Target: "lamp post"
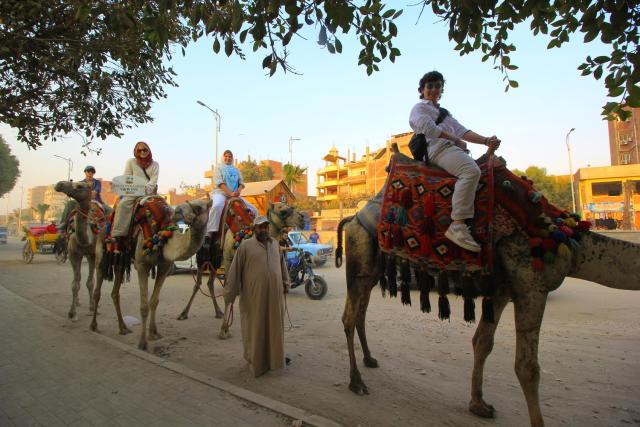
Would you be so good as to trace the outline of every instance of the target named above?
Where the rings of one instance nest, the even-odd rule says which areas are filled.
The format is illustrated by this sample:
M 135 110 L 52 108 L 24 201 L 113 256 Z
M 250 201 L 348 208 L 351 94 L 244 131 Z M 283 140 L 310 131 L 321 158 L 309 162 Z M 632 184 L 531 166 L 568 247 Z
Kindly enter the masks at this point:
M 292 166 L 293 166 L 292 159 L 292 144 L 294 141 L 298 141 L 302 140 L 299 138 L 295 138 L 291 136 L 289 139 L 289 148 L 290 160 L 289 164 Z
M 571 150 L 570 146 L 569 137 L 571 133 L 576 129 L 572 127 L 566 135 L 566 144 L 568 152 L 569 162 L 569 170 L 570 174 L 571 190 L 572 206 L 573 212 L 576 212 L 575 196 L 574 191 L 574 180 L 572 168 Z
M 59 155 L 55 155 L 53 156 L 64 160 L 67 161 L 68 165 L 68 179 L 70 182 L 70 171 L 71 173 L 73 163 L 71 158 L 64 157 Z
M 215 110 L 211 108 L 201 101 L 198 100 L 197 103 L 211 111 L 214 115 L 215 119 L 215 153 L 214 166 L 219 161 L 218 156 L 218 135 L 220 131 L 221 116 L 219 114 L 217 109 Z

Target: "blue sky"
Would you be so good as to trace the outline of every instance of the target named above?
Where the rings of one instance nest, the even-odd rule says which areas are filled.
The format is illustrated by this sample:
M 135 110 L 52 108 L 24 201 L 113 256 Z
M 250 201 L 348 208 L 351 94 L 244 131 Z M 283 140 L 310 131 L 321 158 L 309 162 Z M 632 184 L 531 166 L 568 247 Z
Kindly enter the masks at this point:
M 408 114 L 417 99 L 417 83 L 423 73 L 436 69 L 444 74 L 446 82 L 442 103 L 463 125 L 483 135 L 497 134 L 503 141 L 500 152 L 511 168 L 523 169 L 530 165 L 546 167 L 551 174 L 568 174 L 568 157 L 564 138 L 571 127 L 577 128 L 571 135 L 573 168 L 610 165 L 607 128 L 599 113 L 607 100 L 603 83 L 580 75 L 576 68 L 586 56 L 606 53 L 608 49 L 598 42 L 583 45 L 580 35 L 560 49 L 547 50 L 548 37 L 533 37 L 525 25 L 510 35 L 518 48 L 511 61 L 521 67 L 511 75 L 521 84 L 519 88 L 505 93 L 501 75 L 490 62 L 482 63 L 480 53 L 460 57 L 448 40 L 446 26 L 427 12 L 416 25 L 419 9 L 390 2 L 406 10 L 398 21 L 399 35 L 394 44 L 402 53 L 394 65 L 384 60 L 379 73 L 367 77 L 364 67 L 357 67 L 359 45 L 354 34 L 338 35 L 343 44 L 342 55 L 332 55 L 317 45 L 317 30 L 311 28 L 291 43 L 290 62 L 300 75 L 279 72 L 273 77 L 266 76 L 260 64 L 267 51 L 252 52 L 250 46 L 245 49 L 246 60 L 212 53 L 211 40 L 204 39 L 188 47 L 186 57 L 177 52 L 172 61 L 180 87 L 167 89 L 168 97 L 155 103 L 151 112 L 155 122 L 125 131 L 121 139 L 113 138 L 96 142 L 103 154 L 85 157 L 80 154 L 80 141 L 73 137 L 30 151 L 16 140 L 17 131 L 0 123 L 0 131 L 21 163 L 22 176 L 11 194 L 2 201 L 0 212 L 20 206 L 21 186 L 24 190 L 23 206 L 27 204 L 27 187 L 53 183 L 67 177 L 67 164 L 53 154 L 73 158 L 72 178 L 80 180 L 85 164 L 95 165 L 98 177 L 108 179 L 120 175 L 136 141 L 147 140 L 161 168 L 159 184 L 161 192 L 185 184 L 206 183 L 202 173 L 211 166 L 214 155 L 214 122 L 212 113 L 195 103 L 199 99 L 220 112 L 222 118 L 218 153 L 228 148 L 239 158 L 271 159 L 288 162 L 288 141 L 291 136 L 298 138 L 293 147 L 293 163 L 309 167 L 309 193 L 315 196 L 316 170 L 323 165 L 322 158 L 334 144 L 344 155 L 349 147 L 360 157 L 368 144 L 372 150 L 384 145 L 390 135 L 409 131 Z M 478 156 L 482 150 L 478 145 L 473 151 Z

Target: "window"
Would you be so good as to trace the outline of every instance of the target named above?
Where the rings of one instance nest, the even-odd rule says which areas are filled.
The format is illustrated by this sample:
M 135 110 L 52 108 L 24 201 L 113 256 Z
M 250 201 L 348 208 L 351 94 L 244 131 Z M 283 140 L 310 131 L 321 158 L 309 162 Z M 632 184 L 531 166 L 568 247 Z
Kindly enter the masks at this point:
M 626 145 L 630 143 L 632 139 L 631 136 L 632 135 L 626 134 L 627 135 L 622 134 L 620 135 L 619 136 L 619 145 Z
M 614 181 L 612 182 L 606 182 L 592 183 L 592 196 L 620 196 L 622 193 L 622 181 Z
M 622 153 L 620 162 L 622 165 L 626 165 L 630 163 L 631 159 L 631 157 L 630 153 Z

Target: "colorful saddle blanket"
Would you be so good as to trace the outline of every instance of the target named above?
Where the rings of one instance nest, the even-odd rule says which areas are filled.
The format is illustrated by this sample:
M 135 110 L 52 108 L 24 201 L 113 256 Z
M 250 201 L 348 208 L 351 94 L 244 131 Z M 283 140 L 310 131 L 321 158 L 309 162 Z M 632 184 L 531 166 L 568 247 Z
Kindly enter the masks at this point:
M 478 162 L 482 173 L 476 194 L 475 205 L 475 214 L 471 228 L 473 236 L 483 247 L 479 254 L 462 249 L 443 236 L 451 222 L 451 204 L 456 178 L 437 167 L 427 166 L 422 162 L 415 161 L 402 154 L 395 154 L 392 158 L 378 222 L 378 241 L 382 251 L 406 260 L 425 269 L 434 271 L 453 270 L 465 272 L 490 272 L 493 265 L 493 254 L 495 242 L 502 236 L 512 233 L 514 226 L 519 226 L 530 238 L 532 256 L 541 262 L 547 251 L 554 254 L 561 243 L 569 243 L 574 232 L 588 230 L 589 224 L 574 217 L 550 204 L 542 195 L 533 188 L 532 182 L 511 173 L 500 158 L 495 158 L 493 167 L 482 157 Z M 496 203 L 502 209 L 494 209 Z
M 154 195 L 142 198 L 134 210 L 134 222 L 142 232 L 144 240 L 143 244 L 145 253 L 156 252 L 167 242 L 177 228 L 173 220 L 173 209 L 168 205 L 163 197 Z
M 67 237 L 75 232 L 75 220 L 78 215 L 85 215 L 92 231 L 95 236 L 102 231 L 107 224 L 108 220 L 108 216 L 107 212 L 102 204 L 96 201 L 92 201 L 88 212 L 84 213 L 80 211 L 78 206 L 71 210 L 66 220 L 67 228 L 66 226 L 65 232 Z
M 252 229 L 253 215 L 241 198 L 230 198 L 225 203 L 219 229 L 223 231 L 229 229 L 233 233 L 234 243 L 234 248 L 238 247 L 243 239 L 250 237 L 253 233 Z M 218 233 L 218 239 L 222 242 L 226 233 Z

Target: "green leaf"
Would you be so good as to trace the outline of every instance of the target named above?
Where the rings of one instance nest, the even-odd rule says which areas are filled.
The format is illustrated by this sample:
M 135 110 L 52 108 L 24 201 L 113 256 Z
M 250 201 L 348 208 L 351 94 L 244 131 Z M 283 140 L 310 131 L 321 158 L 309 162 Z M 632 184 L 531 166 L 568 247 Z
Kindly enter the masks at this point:
M 593 61 L 598 64 L 603 64 L 609 61 L 611 59 L 607 56 L 599 56 L 595 58 L 594 57 Z
M 220 50 L 220 43 L 218 38 L 216 37 L 213 44 L 213 49 L 214 53 L 218 54 Z
M 335 39 L 335 48 L 337 53 L 342 53 L 342 44 L 336 37 Z
M 509 80 L 509 86 L 511 86 L 513 88 L 517 88 L 519 87 L 519 83 L 517 81 L 513 80 Z
M 326 45 L 327 50 L 332 54 L 334 54 L 336 52 L 333 44 L 329 42 L 327 42 Z

